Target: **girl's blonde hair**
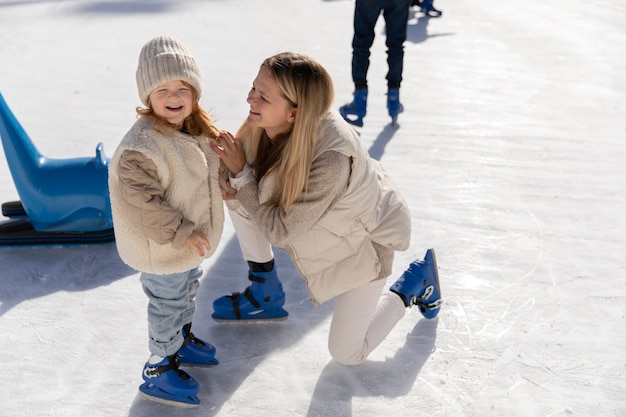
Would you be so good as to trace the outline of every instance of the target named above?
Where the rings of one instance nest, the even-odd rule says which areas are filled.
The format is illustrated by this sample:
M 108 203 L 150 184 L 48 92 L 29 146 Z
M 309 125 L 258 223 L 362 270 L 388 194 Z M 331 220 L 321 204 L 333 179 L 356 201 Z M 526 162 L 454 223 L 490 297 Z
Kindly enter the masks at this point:
M 182 81 L 192 92 L 193 96 L 193 106 L 191 114 L 184 120 L 181 130 L 193 136 L 204 136 L 208 138 L 216 138 L 220 133 L 219 129 L 215 127 L 213 118 L 199 105 L 197 92 L 193 86 L 186 82 Z M 137 114 L 142 117 L 153 116 L 158 120 L 154 127 L 156 131 L 163 133 L 169 128 L 179 129 L 166 120 L 159 117 L 155 114 L 149 101 L 149 108 L 136 107 Z
M 334 91 L 331 76 L 318 62 L 307 56 L 291 52 L 283 52 L 268 58 L 262 63 L 261 68 L 266 68 L 276 81 L 284 97 L 296 111 L 294 124 L 292 130 L 270 142 L 263 128 L 250 126 L 244 123 L 236 134 L 243 140 L 247 159 L 254 169 L 258 182 L 265 175 L 271 173 L 276 175 L 273 192 L 268 203 L 287 209 L 306 188 L 316 146 L 319 123 L 329 111 L 334 98 Z

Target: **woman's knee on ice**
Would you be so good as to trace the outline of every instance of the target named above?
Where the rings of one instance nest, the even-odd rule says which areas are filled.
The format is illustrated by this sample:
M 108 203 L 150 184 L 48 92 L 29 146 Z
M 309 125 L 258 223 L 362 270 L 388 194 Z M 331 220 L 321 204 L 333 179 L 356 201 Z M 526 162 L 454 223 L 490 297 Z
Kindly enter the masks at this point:
M 367 359 L 367 355 L 365 351 L 364 347 L 344 346 L 334 343 L 330 342 L 328 347 L 332 358 L 336 361 L 343 365 L 351 366 L 361 364 Z

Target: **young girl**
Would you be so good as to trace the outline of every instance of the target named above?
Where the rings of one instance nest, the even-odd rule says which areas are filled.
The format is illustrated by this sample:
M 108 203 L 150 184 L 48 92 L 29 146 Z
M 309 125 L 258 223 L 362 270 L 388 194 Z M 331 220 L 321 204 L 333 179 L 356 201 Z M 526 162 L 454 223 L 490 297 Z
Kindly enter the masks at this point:
M 159 36 L 146 43 L 141 51 L 136 76 L 139 95 L 146 108 L 138 108 L 139 119 L 121 141 L 109 164 L 109 184 L 117 248 L 124 262 L 141 272 L 140 280 L 149 301 L 148 310 L 149 349 L 152 355 L 146 363 L 142 374 L 145 381 L 139 388 L 144 395 L 153 400 L 191 406 L 198 404 L 198 382 L 179 368 L 180 365 L 203 366 L 216 365 L 215 347 L 195 337 L 191 331 L 191 323 L 195 308 L 195 298 L 202 273 L 200 263 L 214 252 L 223 231 L 223 202 L 218 182 L 219 158 L 208 145 L 219 133 L 210 116 L 200 107 L 201 79 L 197 63 L 184 45 L 171 37 Z
M 304 279 L 314 305 L 336 297 L 329 335 L 329 352 L 340 363 L 353 365 L 363 362 L 405 314 L 407 306 L 417 305 L 425 317 L 432 318 L 438 314 L 441 302 L 439 282 L 434 250 L 428 250 L 424 260 L 415 260 L 389 290 L 382 292 L 392 267 L 394 251 L 407 249 L 410 241 L 410 214 L 404 200 L 380 164 L 371 158 L 351 127 L 338 114 L 329 112 L 333 99 L 332 81 L 326 70 L 312 58 L 294 53 L 282 53 L 264 60 L 248 95 L 249 115 L 236 137 L 224 131 L 213 147 L 231 173 L 230 184 L 236 191 L 236 200 L 228 200 L 228 194 L 224 193 L 244 256 L 250 266 L 249 279 L 253 282 L 244 292 L 222 297 L 214 301 L 214 319 L 224 321 L 272 319 L 284 319 L 288 313 L 283 309 L 285 296 L 274 265 L 272 245 L 287 250 Z

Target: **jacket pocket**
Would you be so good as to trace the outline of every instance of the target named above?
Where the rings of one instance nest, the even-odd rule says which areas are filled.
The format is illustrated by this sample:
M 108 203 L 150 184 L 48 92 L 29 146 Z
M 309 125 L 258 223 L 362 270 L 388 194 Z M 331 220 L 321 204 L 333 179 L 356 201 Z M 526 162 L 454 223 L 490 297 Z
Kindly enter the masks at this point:
M 301 237 L 292 243 L 292 255 L 299 268 L 304 275 L 311 275 L 316 274 L 334 266 L 355 255 L 361 250 L 363 244 L 370 241 L 369 235 L 360 222 L 356 221 L 346 227 L 342 227 L 341 234 L 336 231 L 326 227 L 320 222 Z
M 317 227 L 310 231 L 307 240 L 291 246 L 291 252 L 294 262 L 305 279 L 309 291 L 316 303 L 323 303 L 344 292 L 358 287 L 376 278 L 380 271 L 381 266 L 369 235 L 361 224 L 357 222 L 352 226 L 347 234 L 340 236 L 325 228 Z

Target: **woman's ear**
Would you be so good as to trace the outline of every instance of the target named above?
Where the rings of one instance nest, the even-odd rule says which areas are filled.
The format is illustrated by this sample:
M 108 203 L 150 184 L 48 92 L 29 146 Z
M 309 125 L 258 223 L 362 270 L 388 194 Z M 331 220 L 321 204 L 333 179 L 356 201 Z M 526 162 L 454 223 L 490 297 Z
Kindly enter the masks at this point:
M 295 109 L 290 110 L 290 112 L 288 116 L 288 122 L 293 123 L 295 123 L 295 119 L 297 110 L 297 108 L 293 108 Z

